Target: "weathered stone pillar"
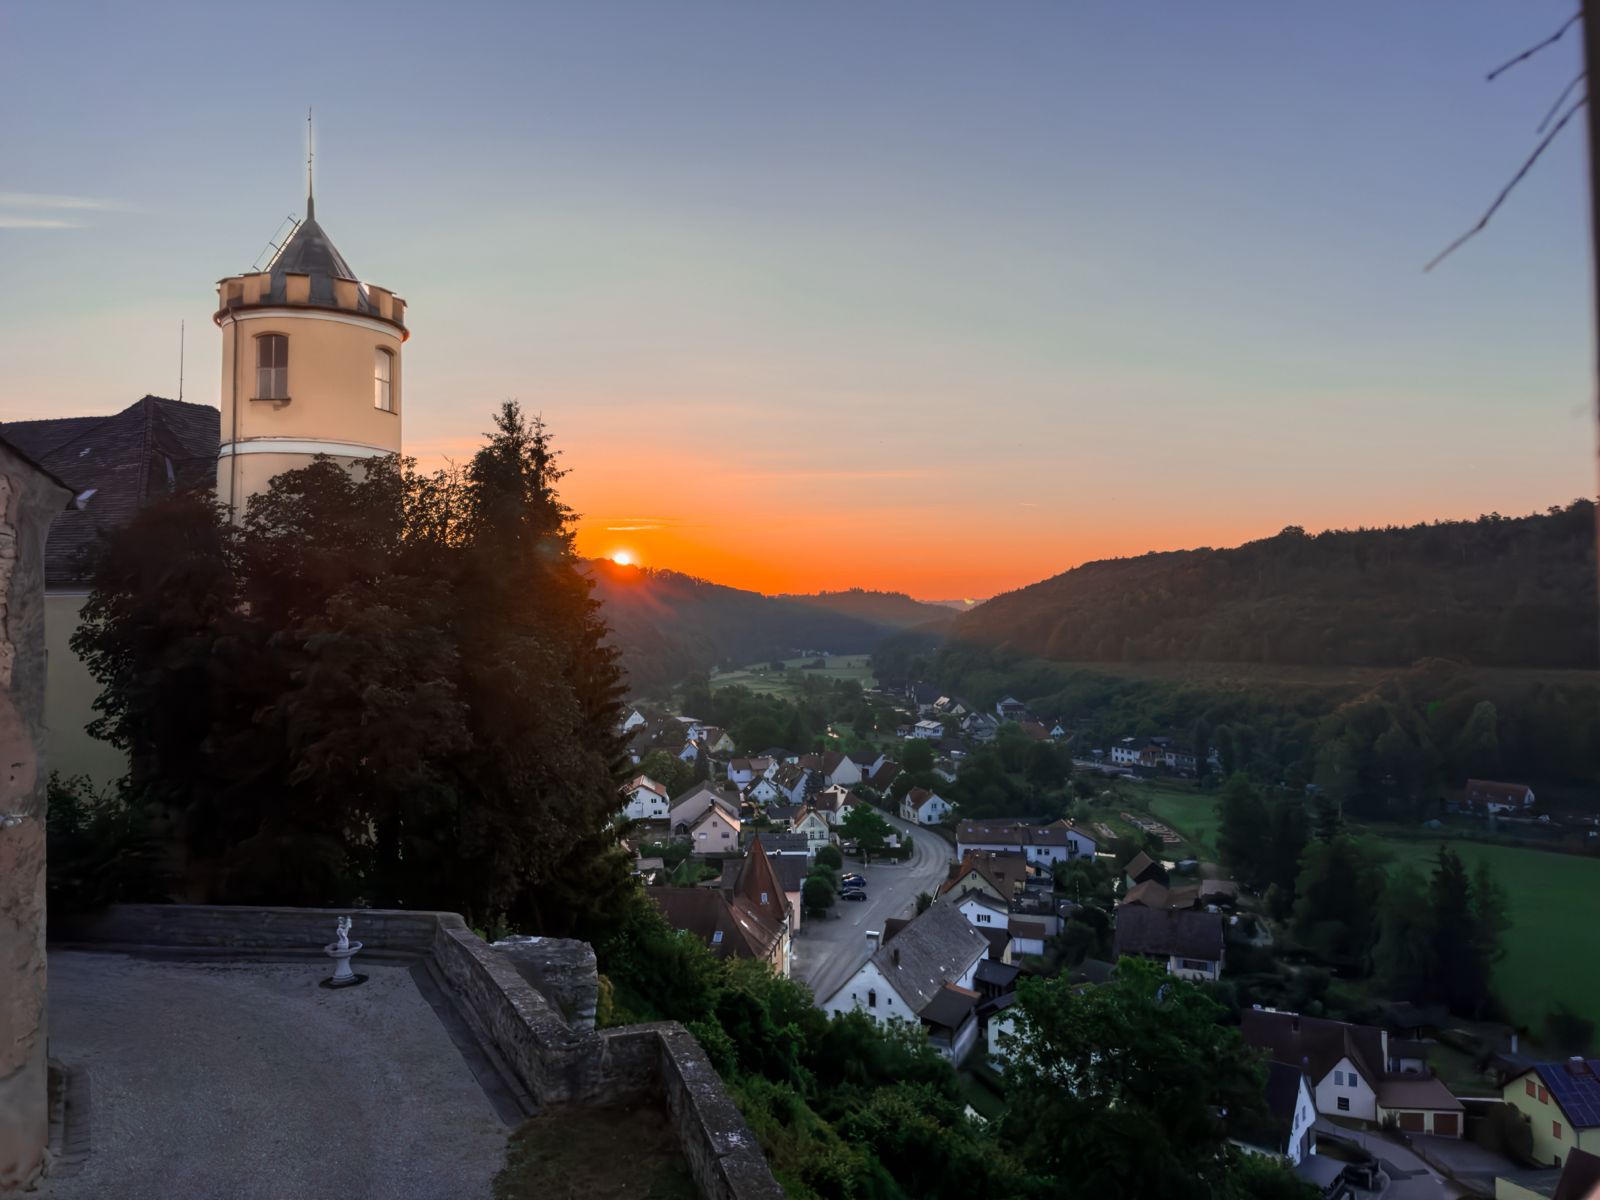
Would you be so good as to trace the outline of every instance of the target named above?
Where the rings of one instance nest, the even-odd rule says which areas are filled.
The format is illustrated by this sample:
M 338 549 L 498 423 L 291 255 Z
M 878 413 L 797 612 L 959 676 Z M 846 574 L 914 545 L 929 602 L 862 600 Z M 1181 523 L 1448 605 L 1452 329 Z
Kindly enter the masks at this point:
M 0 440 L 0 1192 L 22 1190 L 43 1170 L 48 1129 L 46 1042 L 45 875 L 45 772 L 40 760 L 46 661 L 43 618 L 43 547 L 49 524 L 71 497 L 70 489 Z

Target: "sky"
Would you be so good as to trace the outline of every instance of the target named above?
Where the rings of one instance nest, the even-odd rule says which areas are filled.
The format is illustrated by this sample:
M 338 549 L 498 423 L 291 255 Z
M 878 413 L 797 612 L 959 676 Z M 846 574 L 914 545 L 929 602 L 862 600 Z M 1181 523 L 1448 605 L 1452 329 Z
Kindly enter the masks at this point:
M 406 297 L 404 449 L 427 466 L 469 456 L 504 398 L 544 415 L 563 453 L 581 549 L 771 592 L 870 587 L 937 599 L 990 596 L 1097 558 L 1248 540 L 1296 523 L 1311 530 L 1532 511 L 1595 492 L 1589 240 L 1581 118 L 1565 131 L 1485 232 L 1429 274 L 1422 266 L 1474 221 L 1534 146 L 1538 122 L 1578 70 L 1577 32 L 1490 84 L 1485 72 L 1560 27 L 1574 0 L 1357 0 L 1334 6 L 1263 0 L 810 3 L 714 2 L 115 4 L 0 0 L 0 420 L 116 411 L 146 393 L 177 394 L 180 323 L 186 323 L 185 399 L 216 404 L 220 372 L 214 281 L 247 269 L 304 200 L 305 107 L 317 109 L 317 217 L 358 274 Z

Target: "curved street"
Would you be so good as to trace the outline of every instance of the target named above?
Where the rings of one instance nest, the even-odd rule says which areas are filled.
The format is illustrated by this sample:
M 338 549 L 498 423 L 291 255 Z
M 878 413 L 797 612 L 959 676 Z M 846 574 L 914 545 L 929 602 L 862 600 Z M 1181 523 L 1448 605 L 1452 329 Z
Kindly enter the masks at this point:
M 915 828 L 897 817 L 885 816 L 894 827 L 912 841 L 913 855 L 905 862 L 875 862 L 865 868 L 847 859 L 845 871 L 854 871 L 866 877 L 867 902 L 838 901 L 827 918 L 805 918 L 794 942 L 792 977 L 809 985 L 819 1004 L 847 980 L 873 952 L 867 933 L 881 931 L 887 918 L 913 916 L 918 893 L 935 891 L 946 878 L 954 855 L 952 845 L 935 832 Z

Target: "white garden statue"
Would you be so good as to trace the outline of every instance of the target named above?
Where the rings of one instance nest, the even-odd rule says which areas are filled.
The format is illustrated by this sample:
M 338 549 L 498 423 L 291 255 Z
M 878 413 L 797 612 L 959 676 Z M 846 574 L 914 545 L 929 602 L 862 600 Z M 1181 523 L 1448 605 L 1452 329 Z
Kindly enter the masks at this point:
M 358 941 L 352 942 L 349 936 L 353 921 L 347 916 L 340 916 L 336 924 L 336 941 L 327 945 L 324 950 L 336 963 L 335 974 L 324 982 L 323 986 L 333 988 L 352 986 L 365 981 L 366 976 L 353 973 L 349 960 L 362 949 L 362 943 Z

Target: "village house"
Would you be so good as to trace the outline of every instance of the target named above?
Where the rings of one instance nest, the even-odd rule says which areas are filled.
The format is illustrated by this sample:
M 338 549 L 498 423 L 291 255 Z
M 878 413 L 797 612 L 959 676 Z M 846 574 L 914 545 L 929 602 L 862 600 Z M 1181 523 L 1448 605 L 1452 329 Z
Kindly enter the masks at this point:
M 705 811 L 708 805 L 715 805 L 730 817 L 737 817 L 739 813 L 738 797 L 720 789 L 710 782 L 701 782 L 673 801 L 668 819 L 670 835 L 674 837 L 687 837 L 691 826 Z
M 1502 1100 L 1516 1108 L 1532 1131 L 1532 1159 L 1541 1164 L 1559 1166 L 1577 1149 L 1600 1155 L 1600 1058 L 1573 1057 L 1564 1061 L 1535 1063 L 1511 1078 L 1502 1088 Z
M 777 774 L 778 764 L 774 759 L 763 757 L 746 758 L 740 757 L 731 760 L 728 765 L 727 774 L 728 781 L 741 789 L 745 788 L 758 777 L 770 777 Z
M 1013 697 L 1007 696 L 996 703 L 995 710 L 996 715 L 1002 722 L 1009 721 L 1015 721 L 1019 722 L 1027 719 L 1029 714 L 1027 706 Z
M 959 1063 L 977 1040 L 979 995 L 973 986 L 976 968 L 987 957 L 989 942 L 971 926 L 955 905 L 934 905 L 890 935 L 888 929 L 870 958 L 820 1006 L 833 1015 L 859 1010 L 881 1025 L 897 1021 L 923 1025 L 938 1052 Z
M 1479 815 L 1491 816 L 1520 814 L 1532 809 L 1535 803 L 1535 793 L 1527 785 L 1468 779 L 1462 794 L 1461 809 Z
M 993 715 L 982 712 L 971 712 L 962 720 L 961 732 L 976 743 L 984 743 L 992 741 L 997 734 L 1000 722 Z
M 799 854 L 774 852 L 773 841 L 787 836 L 768 833 L 752 833 L 743 859 L 723 859 L 720 886 L 725 894 L 737 889 L 739 876 L 748 869 L 747 862 L 752 853 L 764 853 L 784 895 L 788 910 L 789 932 L 793 935 L 800 931 L 802 918 L 802 888 L 808 869 L 808 859 L 803 846 Z
M 957 827 L 957 856 L 962 857 L 970 850 L 1022 852 L 1029 863 L 1047 869 L 1054 864 L 1076 858 L 1093 859 L 1097 843 L 1067 820 L 1059 820 L 1046 825 L 1034 824 L 1014 817 L 961 821 Z
M 758 776 L 741 793 L 742 800 L 755 806 L 762 807 L 779 801 L 784 796 L 780 788 L 770 779 L 764 776 Z
M 712 726 L 706 726 L 700 740 L 709 754 L 716 755 L 731 754 L 735 748 L 735 744 L 730 734 L 723 728 Z
M 1391 1122 L 1404 1132 L 1449 1137 L 1462 1136 L 1464 1107 L 1441 1081 L 1433 1075 L 1395 1069 L 1398 1064 L 1391 1058 L 1387 1031 L 1375 1027 L 1264 1009 L 1251 1009 L 1241 1013 L 1241 1033 L 1245 1042 L 1263 1053 L 1269 1062 L 1281 1062 L 1305 1073 L 1319 1114 L 1380 1125 Z
M 619 732 L 630 735 L 634 730 L 646 727 L 650 719 L 637 707 L 633 707 L 619 724 Z
M 1164 867 L 1144 851 L 1139 851 L 1129 860 L 1124 869 L 1124 887 L 1129 890 L 1142 883 L 1153 880 L 1164 884 L 1167 879 L 1167 873 Z
M 1118 907 L 1114 932 L 1114 957 L 1144 957 L 1164 964 L 1168 972 L 1177 977 L 1196 981 L 1215 980 L 1221 977 L 1225 951 L 1222 918 L 1217 914 L 1191 910 L 1156 909 L 1136 905 Z
M 803 755 L 799 761 L 800 765 L 820 776 L 824 786 L 851 786 L 861 783 L 865 776 L 860 765 L 848 755 L 838 752 Z
M 1007 907 L 1022 894 L 1027 874 L 1026 858 L 1018 852 L 970 851 L 963 855 L 959 863 L 951 866 L 948 879 L 940 886 L 934 898 L 935 903 L 947 900 L 959 900 L 974 891 L 984 893 Z
M 822 789 L 810 799 L 810 805 L 830 827 L 837 827 L 848 815 L 851 807 L 867 803 L 843 785 L 836 785 Z
M 721 855 L 738 852 L 741 823 L 739 816 L 728 814 L 720 805 L 713 803 L 706 806 L 700 816 L 688 823 L 687 835 L 692 847 L 691 853 L 695 855 Z
M 805 837 L 811 854 L 834 841 L 834 836 L 829 822 L 807 803 L 800 806 L 770 806 L 766 812 L 766 817 L 781 831 Z
M 811 789 L 812 772 L 801 766 L 796 762 L 782 764 L 772 777 L 771 781 L 779 792 L 784 803 L 795 805 L 803 803 Z
M 892 760 L 885 758 L 865 783 L 881 795 L 886 795 L 895 780 L 901 772 L 900 766 Z
M 944 727 L 938 720 L 924 719 L 916 722 L 912 727 L 911 736 L 917 739 L 937 741 L 944 736 Z
M 1242 1144 L 1245 1149 L 1281 1157 L 1292 1166 L 1297 1166 L 1315 1153 L 1313 1130 L 1317 1116 L 1315 1102 L 1305 1072 L 1297 1067 L 1282 1062 L 1269 1062 L 1265 1088 L 1266 1107 L 1271 1127 L 1262 1131 L 1266 1138 Z
M 910 789 L 901 801 L 899 814 L 903 820 L 922 825 L 937 825 L 954 809 L 950 802 L 931 790 L 919 787 Z
M 664 786 L 641 774 L 623 786 L 621 791 L 626 800 L 622 813 L 623 817 L 630 820 L 649 821 L 668 820 L 670 808 L 667 792 Z
M 789 903 L 770 860 L 755 839 L 731 880 L 716 888 L 648 887 L 646 893 L 662 912 L 669 924 L 698 938 L 719 958 L 751 958 L 768 963 L 777 974 L 787 977 L 791 968 Z

